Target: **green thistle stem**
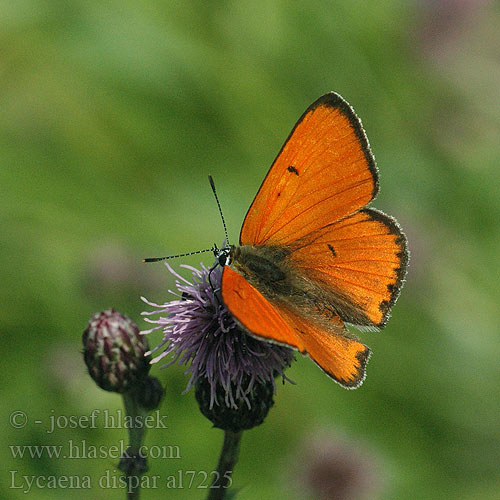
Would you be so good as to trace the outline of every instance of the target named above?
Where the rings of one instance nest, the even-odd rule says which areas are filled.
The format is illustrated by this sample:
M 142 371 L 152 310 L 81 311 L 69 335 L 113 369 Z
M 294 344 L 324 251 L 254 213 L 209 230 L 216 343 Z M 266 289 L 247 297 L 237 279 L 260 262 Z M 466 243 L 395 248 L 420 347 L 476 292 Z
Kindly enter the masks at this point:
M 243 431 L 235 432 L 225 430 L 224 440 L 217 468 L 217 474 L 211 486 L 209 495 L 206 500 L 223 500 L 231 483 L 231 476 L 238 459 L 241 438 Z
M 130 391 L 122 395 L 126 414 L 131 417 L 132 422 L 138 421 L 142 423 L 149 412 L 149 411 L 138 404 L 134 391 Z M 136 426 L 132 425 L 128 428 L 129 438 L 129 446 L 133 451 L 138 452 L 143 443 L 145 434 L 146 427 L 143 425 L 138 425 Z M 137 415 L 141 418 L 136 419 Z
M 120 461 L 119 467 L 123 472 L 129 486 L 127 490 L 127 500 L 139 500 L 140 496 L 140 477 L 146 470 L 146 463 L 140 460 L 139 453 L 145 437 L 145 425 L 132 425 L 128 428 L 129 438 L 129 445 L 127 449 L 127 453 L 129 457 L 136 457 Z M 149 414 L 147 410 L 138 404 L 135 391 L 133 390 L 123 394 L 123 400 L 126 414 L 131 417 L 131 422 L 139 421 L 143 422 L 145 417 Z

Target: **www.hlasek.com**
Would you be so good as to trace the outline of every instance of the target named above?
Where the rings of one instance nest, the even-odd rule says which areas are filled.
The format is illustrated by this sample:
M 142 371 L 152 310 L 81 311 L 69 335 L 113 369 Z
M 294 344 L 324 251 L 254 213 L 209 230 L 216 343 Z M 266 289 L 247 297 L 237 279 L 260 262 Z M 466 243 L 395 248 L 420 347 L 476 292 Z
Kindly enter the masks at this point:
M 58 445 L 8 445 L 13 459 L 40 459 L 44 458 L 53 459 L 107 459 L 116 460 L 127 456 L 127 443 L 123 440 L 119 440 L 117 445 L 106 446 L 104 445 L 94 445 L 90 444 L 84 439 L 77 441 L 70 439 L 67 443 Z M 177 445 L 155 445 L 149 446 L 143 445 L 138 450 L 139 456 L 143 458 L 160 459 L 181 459 L 180 447 Z
M 218 471 L 178 470 L 163 479 L 160 475 L 126 476 L 114 469 L 108 470 L 98 478 L 93 478 L 89 475 L 63 475 L 59 476 L 53 475 L 21 475 L 18 471 L 10 470 L 10 489 L 16 489 L 25 494 L 41 489 L 90 489 L 94 488 L 105 489 L 126 489 L 130 494 L 139 487 L 143 489 L 156 489 L 160 488 L 169 489 L 207 489 L 230 488 L 232 484 L 231 471 L 227 471 L 222 477 Z

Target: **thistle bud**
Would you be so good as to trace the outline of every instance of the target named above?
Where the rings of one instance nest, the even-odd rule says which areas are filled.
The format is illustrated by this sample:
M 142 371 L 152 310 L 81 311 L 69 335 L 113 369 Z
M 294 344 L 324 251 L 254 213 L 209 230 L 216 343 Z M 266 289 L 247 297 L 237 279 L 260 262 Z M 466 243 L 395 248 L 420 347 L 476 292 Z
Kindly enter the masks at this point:
M 90 375 L 100 388 L 106 390 L 121 393 L 126 392 L 139 381 L 146 377 L 150 369 L 149 358 L 144 355 L 149 349 L 147 339 L 139 334 L 139 330 L 137 326 L 132 320 L 113 309 L 109 309 L 100 313 L 93 315 L 82 337 L 84 348 L 84 359 Z

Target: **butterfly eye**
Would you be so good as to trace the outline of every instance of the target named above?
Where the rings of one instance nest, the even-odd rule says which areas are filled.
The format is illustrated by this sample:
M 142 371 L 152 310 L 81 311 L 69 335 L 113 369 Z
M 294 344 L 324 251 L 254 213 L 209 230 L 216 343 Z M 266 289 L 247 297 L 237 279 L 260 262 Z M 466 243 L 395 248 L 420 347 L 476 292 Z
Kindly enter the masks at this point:
M 223 267 L 231 264 L 231 247 L 224 247 L 217 251 L 216 256 L 217 261 L 220 266 Z

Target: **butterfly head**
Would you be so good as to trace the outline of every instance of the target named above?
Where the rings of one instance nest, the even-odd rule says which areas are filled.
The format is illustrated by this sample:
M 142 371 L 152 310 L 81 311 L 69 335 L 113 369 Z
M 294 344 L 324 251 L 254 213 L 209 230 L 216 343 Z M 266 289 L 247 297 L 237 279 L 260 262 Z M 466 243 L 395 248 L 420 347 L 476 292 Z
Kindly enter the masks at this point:
M 223 244 L 222 248 L 219 249 L 216 244 L 214 244 L 213 251 L 217 263 L 222 267 L 231 264 L 234 249 L 234 245 L 228 245 L 225 240 Z

